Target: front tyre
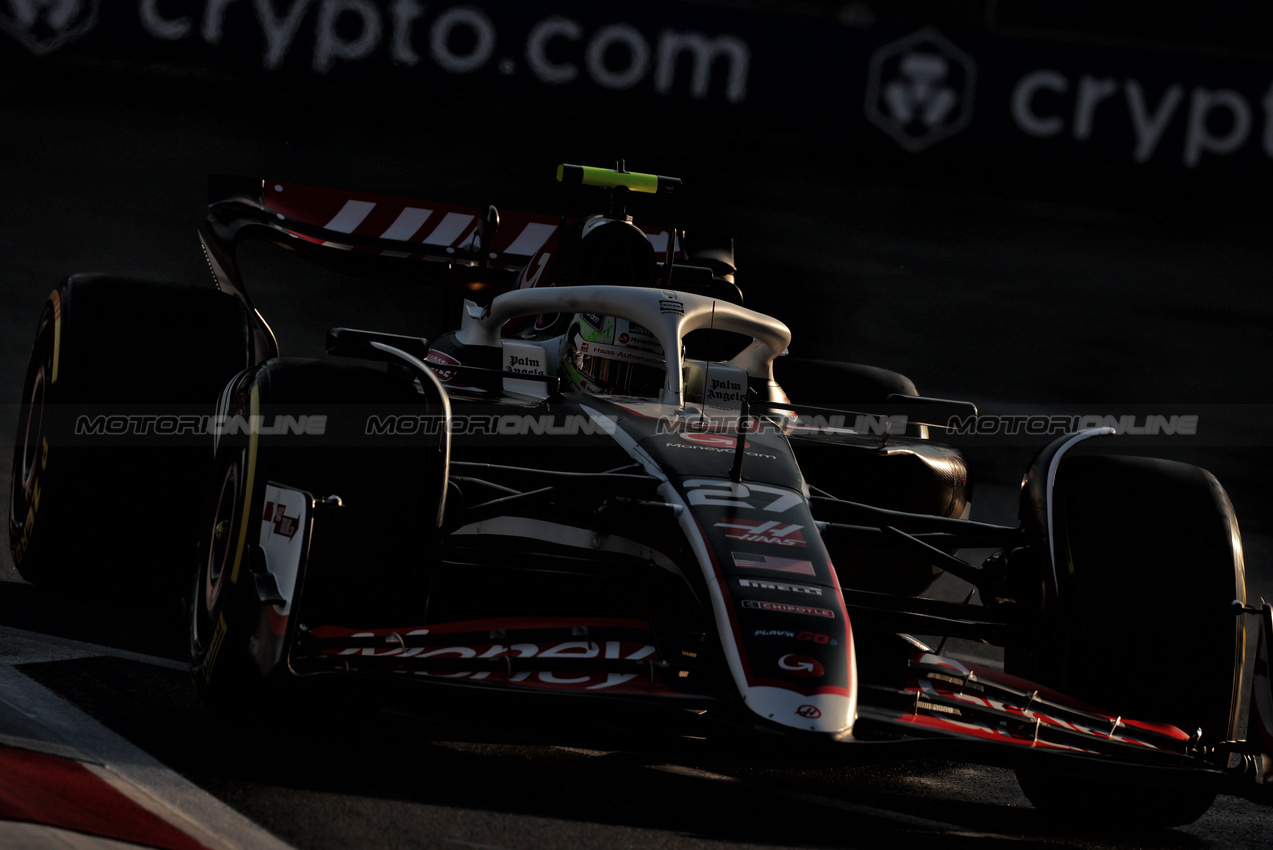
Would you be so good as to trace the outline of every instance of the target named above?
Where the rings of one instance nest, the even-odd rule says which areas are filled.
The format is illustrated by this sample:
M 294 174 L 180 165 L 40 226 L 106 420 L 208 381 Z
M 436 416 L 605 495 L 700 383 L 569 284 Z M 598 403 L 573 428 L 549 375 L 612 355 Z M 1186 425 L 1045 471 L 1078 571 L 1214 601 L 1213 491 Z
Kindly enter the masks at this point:
M 242 707 L 289 699 L 299 674 L 313 672 L 313 659 L 296 661 L 293 641 L 303 629 L 325 626 L 358 627 L 397 626 L 424 621 L 428 571 L 445 475 L 445 454 L 438 450 L 439 428 L 400 436 L 378 432 L 373 424 L 399 416 L 414 424 L 431 422 L 433 407 L 402 372 L 327 361 L 275 358 L 239 375 L 224 394 L 223 426 L 199 526 L 190 608 L 190 663 L 196 689 L 208 706 L 230 717 L 242 716 Z M 286 531 L 279 531 L 283 505 L 278 492 L 302 493 L 310 500 Z
M 65 534 L 57 526 L 62 514 L 48 509 L 49 442 L 47 434 L 49 410 L 47 404 L 53 372 L 56 300 L 51 300 L 45 306 L 40 318 L 25 378 L 13 455 L 9 523 L 11 553 L 16 568 L 27 581 L 37 583 L 50 572 L 44 565 L 59 559 L 58 542 Z
M 244 513 L 247 496 L 244 483 L 245 465 L 242 449 L 230 448 L 219 454 L 214 470 L 202 521 L 198 529 L 197 567 L 190 599 L 190 663 L 196 690 L 208 705 L 220 710 L 243 704 L 258 694 L 264 681 L 248 653 L 232 651 L 237 639 L 230 640 L 231 651 L 224 651 L 227 635 L 245 635 L 247 613 L 233 600 L 235 571 L 243 568 L 248 520 Z
M 1114 715 L 1171 724 L 1191 735 L 1201 729 L 1200 746 L 1211 747 L 1234 736 L 1241 690 L 1244 631 L 1232 608 L 1234 601 L 1245 602 L 1243 553 L 1236 518 L 1226 492 L 1209 472 L 1187 464 L 1151 458 L 1093 456 L 1063 459 L 1056 473 L 1053 514 L 1056 570 L 1042 564 L 1041 582 L 1050 586 L 1041 630 L 1032 645 L 1009 648 L 1004 660 L 1007 671 L 1060 691 Z M 1097 822 L 1167 827 L 1190 823 L 1205 813 L 1216 795 L 1213 789 L 1189 785 L 1139 786 L 1053 771 L 1021 770 L 1018 775 L 1026 795 L 1038 808 Z

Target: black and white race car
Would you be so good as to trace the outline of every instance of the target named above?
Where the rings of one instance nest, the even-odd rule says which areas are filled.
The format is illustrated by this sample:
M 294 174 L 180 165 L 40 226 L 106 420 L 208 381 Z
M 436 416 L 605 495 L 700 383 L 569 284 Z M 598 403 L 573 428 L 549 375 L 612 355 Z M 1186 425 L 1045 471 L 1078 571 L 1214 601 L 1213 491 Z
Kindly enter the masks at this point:
M 40 319 L 26 382 L 14 464 L 10 534 L 15 564 L 28 581 L 63 590 L 182 591 L 188 604 L 193 683 L 211 707 L 245 718 L 295 681 L 371 676 L 443 687 L 627 701 L 670 709 L 703 735 L 744 732 L 854 757 L 930 753 L 1014 767 L 1029 798 L 1040 807 L 1161 826 L 1192 822 L 1223 792 L 1270 803 L 1273 699 L 1268 670 L 1273 608 L 1247 606 L 1239 528 L 1225 491 L 1208 472 L 1179 462 L 1123 456 L 1109 427 L 1070 433 L 1041 448 L 1024 475 L 1018 517 L 1005 525 L 972 520 L 966 456 L 928 436 L 977 414 L 972 404 L 920 397 L 909 379 L 882 369 L 788 357 L 791 334 L 783 322 L 744 307 L 729 250 L 699 250 L 674 227 L 637 227 L 626 212 L 629 192 L 677 193 L 673 178 L 561 165 L 559 181 L 609 189 L 607 213 L 574 219 L 333 190 L 269 180 L 216 178 L 201 238 L 216 287 L 150 283 L 102 275 L 74 275 L 54 290 Z M 285 358 L 241 277 L 235 251 L 247 239 L 262 240 L 347 272 L 461 295 L 453 330 L 427 338 L 344 328 L 329 331 L 326 359 Z M 1003 667 L 964 662 L 939 650 L 949 636 L 1003 647 Z M 969 585 L 963 604 L 924 596 L 943 572 Z M 1255 675 L 1243 680 L 1245 622 L 1258 621 Z M 123 533 L 120 512 L 149 518 Z

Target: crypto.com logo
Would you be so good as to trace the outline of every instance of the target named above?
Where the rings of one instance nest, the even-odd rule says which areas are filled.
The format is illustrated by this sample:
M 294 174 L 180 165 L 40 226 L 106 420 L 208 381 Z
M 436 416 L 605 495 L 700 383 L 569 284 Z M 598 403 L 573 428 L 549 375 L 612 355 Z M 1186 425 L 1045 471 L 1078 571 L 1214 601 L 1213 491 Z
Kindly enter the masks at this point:
M 98 0 L 0 0 L 0 26 L 37 56 L 42 56 L 91 31 L 97 23 Z
M 865 106 L 867 118 L 907 150 L 917 152 L 966 128 L 971 120 L 975 79 L 975 65 L 969 57 L 933 28 L 926 28 L 880 48 L 871 56 Z

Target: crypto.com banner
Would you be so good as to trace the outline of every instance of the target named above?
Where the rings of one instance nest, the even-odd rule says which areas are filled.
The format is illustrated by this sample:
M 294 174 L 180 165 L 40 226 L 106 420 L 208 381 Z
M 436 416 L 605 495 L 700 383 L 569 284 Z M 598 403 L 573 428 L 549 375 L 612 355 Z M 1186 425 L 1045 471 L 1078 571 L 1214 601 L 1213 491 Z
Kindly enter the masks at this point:
M 603 103 L 611 116 L 675 122 L 678 130 L 719 128 L 722 136 L 776 125 L 807 135 L 811 142 L 893 161 L 951 164 L 1011 162 L 1017 169 L 1049 174 L 1098 169 L 1106 177 L 1224 183 L 1256 195 L 1273 178 L 1273 63 L 1181 51 L 1169 52 L 993 36 L 985 29 L 873 22 L 861 18 L 740 10 L 716 4 L 566 0 L 109 0 L 0 0 L 0 53 L 25 66 L 49 67 L 68 57 L 305 79 L 312 88 L 337 80 L 405 108 L 427 108 L 431 95 L 468 93 L 497 109 L 530 103 L 586 109 Z

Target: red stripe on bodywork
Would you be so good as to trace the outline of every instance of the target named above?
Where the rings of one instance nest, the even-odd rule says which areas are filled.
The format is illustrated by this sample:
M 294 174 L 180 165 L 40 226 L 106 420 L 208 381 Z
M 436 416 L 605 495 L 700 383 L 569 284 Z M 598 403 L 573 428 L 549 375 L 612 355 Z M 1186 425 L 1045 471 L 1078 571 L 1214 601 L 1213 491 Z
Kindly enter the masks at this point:
M 898 722 L 950 733 L 957 735 L 1032 747 L 1080 752 L 1094 752 L 1082 748 L 1046 741 L 1033 742 L 1028 739 L 1014 737 L 1010 734 L 977 724 L 951 721 L 939 716 L 921 715 L 902 715 L 893 718 Z
M 425 631 L 429 634 L 455 634 L 496 630 L 556 629 L 577 627 L 626 628 L 649 632 L 649 623 L 640 620 L 619 618 L 533 618 L 515 617 L 503 619 L 490 619 L 390 628 L 358 629 L 339 626 L 322 626 L 311 628 L 311 634 L 316 638 L 348 637 L 356 634 L 386 636 L 395 633 L 418 632 Z
M 1039 696 L 1056 703 L 1103 717 L 1113 721 L 1115 717 L 1104 710 L 1087 704 L 1061 693 L 1013 675 L 974 665 L 966 665 L 980 679 L 1027 691 L 1037 691 Z M 1141 721 L 1120 717 L 1122 725 L 1142 729 L 1164 735 L 1186 743 L 1191 737 L 1176 726 L 1164 723 Z

